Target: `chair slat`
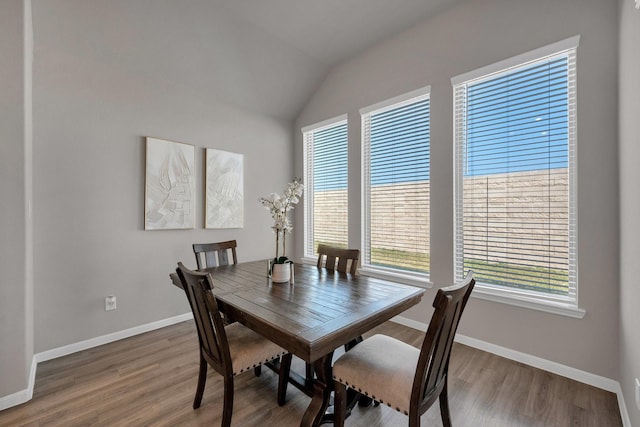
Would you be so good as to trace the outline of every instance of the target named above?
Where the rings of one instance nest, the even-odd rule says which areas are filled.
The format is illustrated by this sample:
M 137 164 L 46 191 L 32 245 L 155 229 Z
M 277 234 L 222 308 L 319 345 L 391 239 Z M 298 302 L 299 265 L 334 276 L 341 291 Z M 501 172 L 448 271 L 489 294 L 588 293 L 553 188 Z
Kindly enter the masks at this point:
M 220 266 L 224 266 L 229 265 L 229 251 L 231 252 L 233 264 L 237 264 L 237 251 L 236 253 L 237 244 L 236 240 L 199 244 L 193 244 L 193 249 L 196 259 L 198 269 L 210 268 Z M 201 257 L 204 256 L 204 262 L 203 264 Z

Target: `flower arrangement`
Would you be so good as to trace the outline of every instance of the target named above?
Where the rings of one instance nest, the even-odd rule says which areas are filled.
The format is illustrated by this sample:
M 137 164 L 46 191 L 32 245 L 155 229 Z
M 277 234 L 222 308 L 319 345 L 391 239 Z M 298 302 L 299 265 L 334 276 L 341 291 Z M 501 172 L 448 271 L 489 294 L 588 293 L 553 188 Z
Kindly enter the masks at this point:
M 276 234 L 276 248 L 275 257 L 272 262 L 275 264 L 283 264 L 287 262 L 286 251 L 286 234 L 292 231 L 293 227 L 287 215 L 289 210 L 293 209 L 295 204 L 299 202 L 304 187 L 300 180 L 296 178 L 292 182 L 288 183 L 282 195 L 272 193 L 267 197 L 261 197 L 259 201 L 270 213 L 274 221 L 272 228 Z M 282 233 L 282 256 L 279 255 L 280 243 L 280 236 Z

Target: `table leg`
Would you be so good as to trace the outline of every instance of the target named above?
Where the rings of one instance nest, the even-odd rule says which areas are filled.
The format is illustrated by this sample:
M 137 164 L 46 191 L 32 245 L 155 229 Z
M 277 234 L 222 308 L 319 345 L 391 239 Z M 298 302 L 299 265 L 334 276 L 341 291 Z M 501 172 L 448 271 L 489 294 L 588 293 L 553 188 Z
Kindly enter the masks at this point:
M 331 367 L 333 352 L 331 352 L 314 363 L 316 378 L 313 384 L 313 392 L 312 399 L 305 413 L 301 422 L 301 427 L 315 427 L 320 425 L 326 410 L 329 404 L 330 396 L 333 389 L 332 369 Z

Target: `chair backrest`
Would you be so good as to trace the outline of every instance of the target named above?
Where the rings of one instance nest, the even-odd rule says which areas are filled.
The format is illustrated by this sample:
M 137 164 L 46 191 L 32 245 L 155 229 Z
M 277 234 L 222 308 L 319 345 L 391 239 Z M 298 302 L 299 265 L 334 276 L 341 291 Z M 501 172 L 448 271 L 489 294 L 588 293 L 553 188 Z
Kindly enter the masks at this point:
M 213 280 L 210 273 L 199 272 L 188 269 L 180 262 L 176 271 L 187 294 L 197 328 L 200 345 L 201 354 L 214 369 L 223 375 L 232 375 L 232 365 L 228 341 L 224 327 L 224 323 L 216 301 L 211 291 L 213 287 Z
M 237 244 L 236 240 L 231 240 L 229 241 L 200 244 L 193 244 L 193 249 L 196 259 L 198 269 L 229 265 L 229 259 L 228 252 L 230 249 L 232 256 L 233 264 L 237 264 L 237 257 L 236 250 Z
M 434 311 L 422 345 L 413 385 L 410 408 L 415 408 L 421 413 L 427 410 L 439 395 L 447 380 L 449 359 L 455 334 L 463 311 L 475 284 L 472 270 L 467 275 L 460 283 L 439 289 L 433 303 Z
M 324 267 L 328 270 L 336 270 L 343 273 L 347 273 L 356 274 L 358 266 L 359 255 L 360 253 L 359 249 L 345 249 L 320 244 L 318 247 L 318 256 L 317 267 L 320 268 Z M 348 266 L 350 260 L 350 267 Z

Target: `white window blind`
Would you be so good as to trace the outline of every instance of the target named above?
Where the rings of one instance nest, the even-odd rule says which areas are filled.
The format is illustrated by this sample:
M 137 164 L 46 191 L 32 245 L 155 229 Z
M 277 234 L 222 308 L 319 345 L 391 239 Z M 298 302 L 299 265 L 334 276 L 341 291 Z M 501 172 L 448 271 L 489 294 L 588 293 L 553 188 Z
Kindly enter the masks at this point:
M 348 241 L 348 192 L 347 125 L 346 116 L 342 116 L 336 119 L 303 129 L 305 177 L 305 242 L 304 257 L 316 257 L 318 244 L 325 244 L 340 247 L 347 247 Z
M 455 240 L 455 270 L 457 279 L 461 279 L 468 269 L 473 269 L 481 286 L 512 292 L 516 295 L 532 295 L 543 300 L 577 302 L 576 251 L 576 205 L 575 194 L 576 158 L 576 45 L 505 69 L 454 83 L 455 111 L 455 213 L 456 217 Z
M 362 110 L 363 195 L 364 199 L 363 214 L 363 268 L 377 271 L 397 272 L 402 274 L 427 275 L 430 268 L 430 240 L 429 236 L 430 212 L 430 110 L 429 87 L 414 92 Z

